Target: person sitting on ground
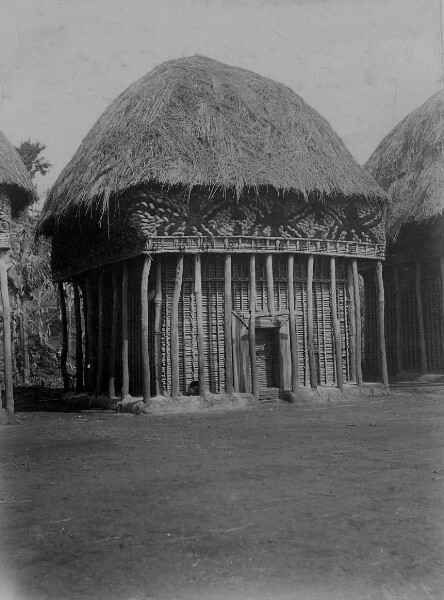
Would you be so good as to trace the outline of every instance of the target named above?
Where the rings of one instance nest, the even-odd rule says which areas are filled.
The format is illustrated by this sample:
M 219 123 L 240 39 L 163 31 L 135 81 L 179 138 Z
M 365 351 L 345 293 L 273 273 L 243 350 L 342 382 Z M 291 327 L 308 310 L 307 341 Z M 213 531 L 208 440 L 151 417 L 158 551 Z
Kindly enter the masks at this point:
M 196 381 L 192 381 L 188 387 L 188 395 L 193 396 L 198 396 L 200 392 L 199 389 L 199 381 L 195 380 Z

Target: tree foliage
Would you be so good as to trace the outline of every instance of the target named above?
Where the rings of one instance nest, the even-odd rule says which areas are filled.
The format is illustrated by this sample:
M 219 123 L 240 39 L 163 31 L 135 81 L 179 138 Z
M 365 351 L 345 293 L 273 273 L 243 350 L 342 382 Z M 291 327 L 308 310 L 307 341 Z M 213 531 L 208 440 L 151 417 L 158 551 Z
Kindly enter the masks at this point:
M 47 147 L 38 141 L 34 143 L 29 140 L 27 141 L 21 142 L 20 146 L 15 148 L 21 157 L 32 179 L 38 173 L 44 176 L 52 165 L 43 156 L 39 156 Z

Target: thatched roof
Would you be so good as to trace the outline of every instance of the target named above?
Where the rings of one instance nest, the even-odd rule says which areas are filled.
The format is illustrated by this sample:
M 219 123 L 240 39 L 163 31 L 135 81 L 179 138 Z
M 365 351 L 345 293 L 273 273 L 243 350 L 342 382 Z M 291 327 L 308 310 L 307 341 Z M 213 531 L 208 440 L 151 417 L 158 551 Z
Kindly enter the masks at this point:
M 37 195 L 29 174 L 21 158 L 13 146 L 0 130 L 0 186 L 6 187 L 10 195 L 12 202 L 12 209 L 14 214 L 18 213 L 27 205 L 37 199 Z
M 50 191 L 43 213 L 43 221 L 53 222 L 74 208 L 87 208 L 97 200 L 104 211 L 108 205 L 109 198 L 130 188 L 154 182 L 171 186 L 179 184 L 189 189 L 196 186 L 235 190 L 239 196 L 243 189 L 270 186 L 279 190 L 298 191 L 306 197 L 313 193 L 325 197 L 337 195 L 370 199 L 385 199 L 385 195 L 376 183 L 354 160 L 328 122 L 289 88 L 265 77 L 200 56 L 167 61 L 134 83 L 109 106 L 95 124 Z
M 364 166 L 387 192 L 392 201 L 388 219 L 388 231 L 391 236 L 395 237 L 404 223 L 409 222 L 420 223 L 444 214 L 444 91 L 440 91 L 403 119 L 382 141 Z

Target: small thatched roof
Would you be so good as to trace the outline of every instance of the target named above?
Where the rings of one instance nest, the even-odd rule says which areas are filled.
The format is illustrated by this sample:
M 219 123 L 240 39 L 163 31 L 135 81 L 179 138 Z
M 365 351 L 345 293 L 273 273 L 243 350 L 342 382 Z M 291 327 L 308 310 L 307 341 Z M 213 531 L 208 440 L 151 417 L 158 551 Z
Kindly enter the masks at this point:
M 37 195 L 29 174 L 21 158 L 13 146 L 0 130 L 0 186 L 6 187 L 10 195 L 12 202 L 12 209 L 14 214 L 20 212 L 24 207 L 37 199 Z
M 111 104 L 97 121 L 55 183 L 48 197 L 43 214 L 47 226 L 74 208 L 86 209 L 97 200 L 102 210 L 106 210 L 109 198 L 133 187 L 155 182 L 169 186 L 180 185 L 188 189 L 197 186 L 235 190 L 239 196 L 244 189 L 271 186 L 276 189 L 298 191 L 306 197 L 313 193 L 326 198 L 333 195 L 371 199 L 385 199 L 385 195 L 376 183 L 354 160 L 328 122 L 286 86 L 252 72 L 230 66 L 202 56 L 196 56 L 167 61 L 134 83 Z
M 403 119 L 382 141 L 364 166 L 388 194 L 392 202 L 389 214 L 388 231 L 391 236 L 395 237 L 404 223 L 411 222 L 420 223 L 444 214 L 444 91 L 440 91 Z

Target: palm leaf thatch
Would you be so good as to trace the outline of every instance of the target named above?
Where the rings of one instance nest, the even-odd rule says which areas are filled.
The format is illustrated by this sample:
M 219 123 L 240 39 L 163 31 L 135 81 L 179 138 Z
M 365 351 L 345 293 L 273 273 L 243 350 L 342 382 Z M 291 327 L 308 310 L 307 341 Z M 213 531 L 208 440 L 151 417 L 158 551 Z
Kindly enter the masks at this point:
M 12 201 L 12 210 L 14 215 L 18 214 L 24 207 L 37 199 L 37 195 L 29 174 L 21 158 L 13 146 L 0 130 L 0 186 L 4 186 L 8 191 Z
M 165 62 L 134 83 L 109 106 L 95 124 L 52 188 L 44 209 L 43 222 L 49 225 L 74 208 L 88 208 L 97 200 L 100 208 L 105 212 L 110 197 L 132 187 L 154 182 L 169 186 L 180 185 L 190 189 L 195 186 L 234 190 L 239 196 L 244 189 L 270 185 L 276 189 L 297 191 L 307 197 L 314 192 L 323 197 L 331 195 L 359 196 L 374 199 L 386 198 L 373 179 L 358 166 L 328 122 L 289 88 L 252 72 L 230 66 L 202 56 L 195 56 Z
M 388 194 L 392 202 L 388 218 L 388 232 L 391 237 L 395 237 L 404 223 L 411 222 L 421 223 L 440 216 L 444 214 L 444 90 L 434 95 L 421 106 L 405 117 L 382 141 L 364 166 Z

